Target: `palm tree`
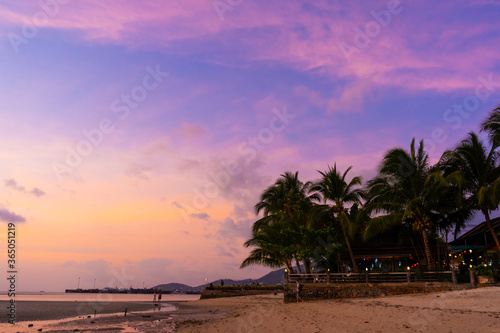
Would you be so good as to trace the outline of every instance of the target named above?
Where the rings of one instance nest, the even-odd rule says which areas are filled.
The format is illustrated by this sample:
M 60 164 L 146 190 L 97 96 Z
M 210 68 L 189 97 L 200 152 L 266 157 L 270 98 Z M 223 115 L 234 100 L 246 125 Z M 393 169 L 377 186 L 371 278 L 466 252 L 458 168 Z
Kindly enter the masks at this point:
M 475 133 L 471 132 L 457 147 L 444 153 L 441 160 L 446 172 L 460 171 L 463 180 L 464 200 L 469 206 L 471 210 L 481 211 L 485 217 L 486 224 L 500 252 L 500 243 L 497 235 L 491 224 L 490 216 L 490 212 L 498 209 L 500 197 L 500 167 L 499 169 L 500 155 L 496 150 L 494 145 L 489 150 Z M 497 140 L 493 135 L 492 140 Z
M 500 144 L 500 106 L 496 107 L 498 108 L 493 109 L 491 113 L 481 125 L 481 131 L 487 132 L 490 142 L 496 149 Z
M 274 184 L 267 188 L 261 195 L 260 200 L 255 206 L 256 214 L 263 213 L 264 217 L 254 223 L 254 229 L 258 229 L 260 226 L 269 224 L 277 220 L 285 220 L 291 223 L 297 220 L 297 215 L 303 213 L 303 209 L 306 209 L 312 202 L 319 199 L 316 195 L 307 195 L 311 184 L 310 182 L 303 183 L 298 178 L 298 172 L 293 173 L 286 172 L 281 174 Z
M 305 254 L 303 239 L 304 228 L 307 224 L 307 211 L 312 205 L 312 201 L 319 199 L 314 195 L 308 195 L 308 191 L 310 186 L 310 182 L 302 183 L 298 178 L 298 173 L 284 172 L 276 182 L 265 190 L 261 195 L 260 200 L 255 206 L 256 214 L 263 213 L 263 217 L 253 223 L 253 238 L 246 242 L 244 246 L 257 246 L 257 249 L 263 250 L 260 245 L 259 241 L 262 233 L 265 234 L 270 233 L 270 229 L 279 230 L 280 237 L 284 238 L 275 247 L 279 253 L 285 255 L 286 259 L 279 255 L 279 261 L 283 264 L 290 262 L 295 258 L 299 274 L 302 271 L 300 265 L 299 260 L 304 259 L 306 272 L 309 267 L 309 261 Z M 258 251 L 244 261 L 245 265 L 259 262 L 250 258 L 257 255 Z
M 310 190 L 313 193 L 320 193 L 325 204 L 322 208 L 330 212 L 335 219 L 340 222 L 340 227 L 342 231 L 352 264 L 353 271 L 357 273 L 358 269 L 349 240 L 354 236 L 356 224 L 349 218 L 348 207 L 354 204 L 360 204 L 363 197 L 363 192 L 361 188 L 355 188 L 361 185 L 362 179 L 358 176 L 351 179 L 348 184 L 346 180 L 347 173 L 352 169 L 351 165 L 342 175 L 337 169 L 335 163 L 333 168 L 329 166 L 326 172 L 317 171 L 321 174 L 322 178 L 313 184 Z
M 434 224 L 441 208 L 439 206 L 441 190 L 448 187 L 448 182 L 454 175 L 447 179 L 443 177 L 439 170 L 430 166 L 428 155 L 425 151 L 423 140 L 421 140 L 417 151 L 415 145 L 415 138 L 411 143 L 410 153 L 401 148 L 393 148 L 386 152 L 377 176 L 367 183 L 367 201 L 364 208 L 370 213 L 377 215 L 368 222 L 364 231 L 364 238 L 367 239 L 381 232 L 388 230 L 398 224 L 408 224 L 416 231 L 421 233 L 429 269 L 434 271 L 435 265 L 430 248 L 428 237 L 428 232 L 433 230 Z
M 241 264 L 240 268 L 244 268 L 248 266 L 258 264 L 273 268 L 279 268 L 284 265 L 290 272 L 293 272 L 289 253 L 286 253 L 285 249 L 291 246 L 289 239 L 280 232 L 280 225 L 274 225 L 268 226 L 258 231 L 254 231 L 252 237 L 244 243 L 244 247 L 254 247 L 249 256 Z

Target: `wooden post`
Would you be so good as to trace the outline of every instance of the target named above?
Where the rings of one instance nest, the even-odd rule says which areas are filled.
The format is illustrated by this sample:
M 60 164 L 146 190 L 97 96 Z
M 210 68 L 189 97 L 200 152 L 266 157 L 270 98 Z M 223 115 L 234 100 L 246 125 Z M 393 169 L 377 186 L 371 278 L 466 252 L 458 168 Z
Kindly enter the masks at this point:
M 367 271 L 365 271 L 365 278 L 367 285 L 369 282 L 369 272 Z
M 457 285 L 458 283 L 458 281 L 455 269 L 452 267 L 451 266 L 451 270 L 452 280 L 453 284 Z
M 407 279 L 407 283 L 410 283 L 411 281 L 411 272 L 409 271 L 406 272 Z
M 476 281 L 474 272 L 473 268 L 469 268 L 469 272 L 470 280 L 472 286 L 476 286 Z
M 329 270 L 327 272 L 327 283 L 329 284 L 330 283 L 331 275 L 329 274 L 331 274 Z

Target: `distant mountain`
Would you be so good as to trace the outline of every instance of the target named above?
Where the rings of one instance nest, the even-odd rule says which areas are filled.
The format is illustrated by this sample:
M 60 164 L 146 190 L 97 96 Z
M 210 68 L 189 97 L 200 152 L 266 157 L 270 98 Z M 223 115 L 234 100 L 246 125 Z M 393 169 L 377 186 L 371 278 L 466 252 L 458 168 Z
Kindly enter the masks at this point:
M 185 292 L 188 291 L 199 291 L 192 287 L 184 284 L 176 283 L 169 283 L 167 284 L 161 284 L 154 287 L 152 289 L 166 290 L 173 291 Z
M 284 269 L 285 271 L 284 267 L 283 269 L 276 270 L 269 273 L 255 281 L 259 282 L 258 283 L 262 282 L 263 284 L 270 285 L 282 284 L 284 281 Z
M 224 281 L 224 285 L 228 286 L 237 285 L 247 285 L 254 282 L 258 284 L 262 283 L 266 285 L 274 285 L 283 283 L 284 273 L 284 269 L 278 269 L 280 270 L 273 271 L 265 275 L 258 279 L 246 279 L 242 280 L 222 279 Z M 161 284 L 152 288 L 157 289 L 183 292 L 192 291 L 200 292 L 204 290 L 210 283 L 205 284 L 194 287 L 183 284 L 177 283 L 170 283 L 166 284 Z M 213 285 L 221 285 L 221 279 L 219 279 L 212 282 Z

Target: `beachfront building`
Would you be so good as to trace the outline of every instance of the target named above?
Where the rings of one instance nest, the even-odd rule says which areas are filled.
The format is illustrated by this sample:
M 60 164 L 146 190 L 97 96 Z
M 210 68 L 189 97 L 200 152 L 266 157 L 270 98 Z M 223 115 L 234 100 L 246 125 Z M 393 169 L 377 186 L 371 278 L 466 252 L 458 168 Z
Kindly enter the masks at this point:
M 486 264 L 486 265 L 500 268 L 500 257 L 498 249 L 494 241 L 491 233 L 487 227 L 485 221 L 462 235 L 458 238 L 450 243 L 452 260 L 455 267 L 464 266 L 466 267 L 471 265 Z M 500 217 L 491 220 L 492 225 L 497 235 L 500 235 Z
M 367 270 L 371 272 L 389 272 L 406 271 L 409 266 L 411 270 L 419 268 L 425 269 L 427 265 L 424 246 L 420 234 L 411 232 L 401 227 L 396 227 L 391 230 L 380 234 L 367 241 L 359 239 L 355 240 L 352 245 L 354 255 L 361 271 Z M 429 237 L 429 243 L 432 255 L 435 261 L 437 269 L 443 270 L 448 268 L 448 245 L 442 241 Z

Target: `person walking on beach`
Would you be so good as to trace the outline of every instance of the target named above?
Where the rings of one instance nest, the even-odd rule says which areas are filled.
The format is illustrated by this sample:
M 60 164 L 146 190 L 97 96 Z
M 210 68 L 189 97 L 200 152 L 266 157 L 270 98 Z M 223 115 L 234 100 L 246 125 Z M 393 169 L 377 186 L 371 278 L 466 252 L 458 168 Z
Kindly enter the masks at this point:
M 157 301 L 156 300 L 157 295 L 155 291 L 154 294 L 153 302 Z
M 304 302 L 303 301 L 300 296 L 300 294 L 302 290 L 302 286 L 299 282 L 298 280 L 297 282 L 295 291 L 296 291 L 297 304 L 298 303 L 300 299 L 300 302 Z
M 158 297 L 158 302 L 161 302 L 162 294 L 163 293 L 159 292 Z

